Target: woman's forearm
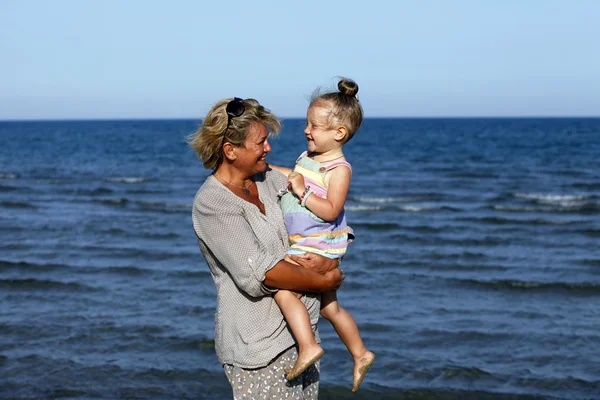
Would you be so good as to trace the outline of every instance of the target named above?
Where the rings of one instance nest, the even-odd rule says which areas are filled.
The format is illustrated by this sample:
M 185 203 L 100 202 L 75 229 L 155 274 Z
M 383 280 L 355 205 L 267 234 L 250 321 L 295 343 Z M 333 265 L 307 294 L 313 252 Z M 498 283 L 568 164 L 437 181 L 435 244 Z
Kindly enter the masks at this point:
M 306 268 L 281 260 L 271 269 L 266 273 L 264 283 L 268 287 L 291 290 L 302 292 L 325 292 L 338 289 L 344 279 L 342 271 L 335 269 L 323 275 Z
M 273 165 L 269 163 L 269 167 L 275 170 L 280 172 L 285 175 L 288 176 L 291 171 L 292 173 L 292 169 L 285 167 L 284 167 Z

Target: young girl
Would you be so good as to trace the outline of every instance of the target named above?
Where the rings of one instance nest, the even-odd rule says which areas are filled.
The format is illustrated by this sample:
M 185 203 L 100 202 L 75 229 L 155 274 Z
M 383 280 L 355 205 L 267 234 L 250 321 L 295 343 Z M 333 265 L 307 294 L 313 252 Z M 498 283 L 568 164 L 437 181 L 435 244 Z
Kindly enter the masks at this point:
M 288 176 L 288 187 L 281 199 L 281 206 L 291 245 L 285 260 L 293 263 L 289 255 L 298 255 L 310 252 L 341 260 L 348 244 L 354 237 L 352 229 L 346 224 L 344 206 L 351 178 L 351 167 L 343 156 L 343 145 L 352 138 L 362 122 L 363 112 L 356 96 L 359 86 L 349 79 L 342 79 L 338 84 L 338 92 L 314 94 L 307 112 L 307 125 L 304 131 L 309 149 L 300 155 L 293 170 L 272 166 Z M 307 309 L 299 299 L 301 295 L 287 290 L 279 290 L 274 297 L 295 336 L 299 346 L 298 360 L 285 378 L 292 379 L 299 375 L 323 355 L 323 351 L 314 338 Z M 352 391 L 357 391 L 367 371 L 375 359 L 375 355 L 364 346 L 354 319 L 338 302 L 335 291 L 322 294 L 321 315 L 330 321 L 354 358 L 353 385 Z

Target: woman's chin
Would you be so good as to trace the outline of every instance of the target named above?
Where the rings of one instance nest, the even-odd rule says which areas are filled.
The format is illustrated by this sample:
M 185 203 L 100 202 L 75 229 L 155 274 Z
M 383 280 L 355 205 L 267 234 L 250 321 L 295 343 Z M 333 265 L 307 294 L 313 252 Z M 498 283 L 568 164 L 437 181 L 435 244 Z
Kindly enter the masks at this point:
M 263 172 L 267 169 L 268 164 L 266 160 L 266 159 L 262 160 L 259 160 L 255 165 L 255 169 L 258 173 Z

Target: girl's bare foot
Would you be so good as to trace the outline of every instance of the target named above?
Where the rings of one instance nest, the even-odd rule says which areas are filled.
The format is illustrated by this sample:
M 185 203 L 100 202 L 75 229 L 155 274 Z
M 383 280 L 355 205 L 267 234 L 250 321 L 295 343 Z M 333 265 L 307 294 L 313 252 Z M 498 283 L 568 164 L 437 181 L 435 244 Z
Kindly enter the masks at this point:
M 352 388 L 352 392 L 357 392 L 368 370 L 373 363 L 375 359 L 375 354 L 367 350 L 363 355 L 355 360 L 354 371 L 353 375 L 354 379 L 353 387 Z
M 299 353 L 296 362 L 291 370 L 284 370 L 287 374 L 286 379 L 290 380 L 300 375 L 309 367 L 321 358 L 324 353 L 323 349 L 318 345 L 312 346 Z

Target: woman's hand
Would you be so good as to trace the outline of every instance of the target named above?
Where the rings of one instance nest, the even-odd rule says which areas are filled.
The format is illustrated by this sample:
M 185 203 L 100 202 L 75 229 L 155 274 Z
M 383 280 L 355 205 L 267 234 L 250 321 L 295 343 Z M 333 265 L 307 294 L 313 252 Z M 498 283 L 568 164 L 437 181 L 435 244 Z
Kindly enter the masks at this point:
M 303 267 L 323 275 L 326 280 L 326 287 L 323 288 L 322 292 L 326 292 L 338 290 L 345 278 L 345 276 L 342 269 L 338 268 L 340 261 L 339 259 L 333 259 L 313 253 L 306 253 L 300 256 L 290 255 L 290 258 Z
M 319 293 L 333 291 L 338 289 L 345 278 L 344 271 L 338 268 L 339 263 L 337 259 L 332 259 L 312 253 L 307 253 L 300 256 L 290 256 L 298 265 L 282 260 L 281 260 L 265 274 L 264 284 L 271 288 L 287 289 L 299 292 L 317 292 Z
M 326 290 L 325 291 L 325 292 L 338 290 L 345 278 L 345 276 L 342 269 L 338 268 L 335 268 L 324 275 L 325 278 L 327 278 L 330 284 L 330 289 Z
M 308 252 L 300 256 L 294 255 L 290 255 L 291 259 L 298 264 L 303 267 L 311 270 L 320 274 L 324 274 L 337 268 L 340 263 L 339 259 L 333 259 L 313 253 Z

